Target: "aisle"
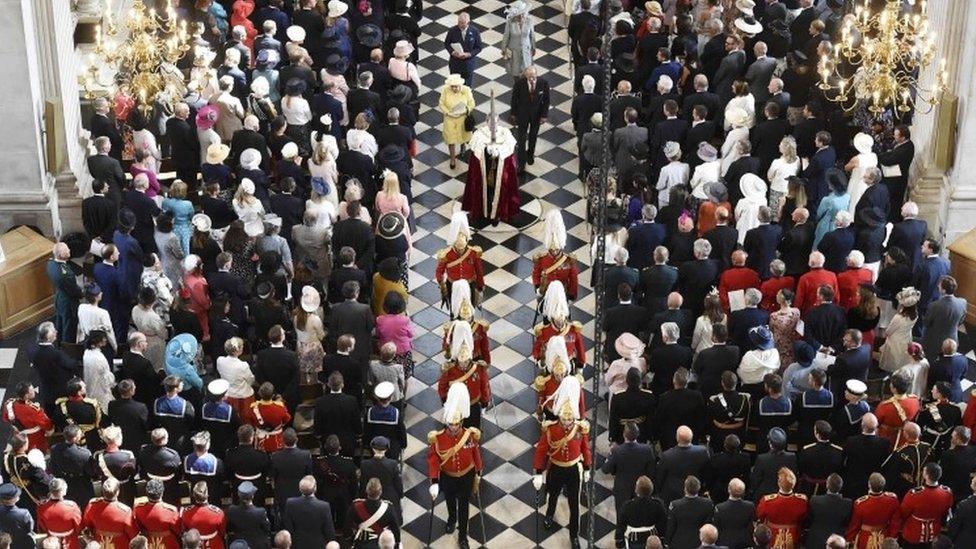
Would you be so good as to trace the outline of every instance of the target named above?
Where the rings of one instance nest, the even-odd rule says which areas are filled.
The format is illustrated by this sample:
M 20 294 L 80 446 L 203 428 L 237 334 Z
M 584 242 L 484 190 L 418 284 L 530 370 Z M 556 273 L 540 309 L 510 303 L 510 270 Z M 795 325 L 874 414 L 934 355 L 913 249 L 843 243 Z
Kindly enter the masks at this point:
M 485 44 L 475 76 L 474 94 L 478 111 L 488 113 L 490 88 L 495 86 L 498 112 L 506 119 L 512 82 L 501 64 L 500 42 L 506 4 L 498 0 L 450 0 L 426 4 L 420 44 L 421 112 L 417 130 L 420 142 L 415 160 L 414 204 L 417 226 L 411 260 L 409 310 L 415 325 L 414 354 L 417 366 L 409 384 L 406 417 L 409 442 L 404 461 L 404 547 L 424 547 L 428 533 L 430 499 L 426 477 L 427 432 L 441 428 L 441 405 L 435 389 L 441 366 L 441 328 L 448 316 L 439 306 L 440 296 L 434 275 L 436 253 L 444 247 L 449 218 L 463 189 L 464 166 L 452 171 L 441 137 L 441 114 L 435 109 L 447 70 L 447 55 L 442 43 L 447 30 L 456 23 L 456 12 L 466 9 Z M 534 417 L 535 391 L 531 387 L 537 368 L 530 358 L 535 297 L 531 282 L 532 258 L 540 249 L 541 222 L 519 230 L 504 224 L 475 234 L 472 244 L 483 247 L 487 290 L 483 310 L 477 314 L 491 323 L 489 331 L 492 348 L 491 382 L 496 407 L 483 413 L 483 454 L 486 472 L 480 488 L 489 547 L 533 547 L 535 534 L 534 494 L 530 481 L 534 445 L 538 439 L 539 425 Z M 572 319 L 584 324 L 584 334 L 593 335 L 593 296 L 588 286 L 590 278 L 588 240 L 582 184 L 577 180 L 576 146 L 570 118 L 572 86 L 561 3 L 557 0 L 543 4 L 532 2 L 538 40 L 536 62 L 540 73 L 551 85 L 551 108 L 546 126 L 540 131 L 536 158 L 521 189 L 533 197 L 545 197 L 522 205 L 526 217 L 535 218 L 553 208 L 562 209 L 568 231 L 567 248 L 581 261 L 580 295 L 571 312 Z M 598 547 L 612 547 L 613 504 L 606 485 L 596 489 Z M 446 510 L 442 495 L 437 501 L 433 523 L 433 547 L 455 548 L 455 535 L 444 535 Z M 565 528 L 554 533 L 540 531 L 542 546 L 555 548 L 569 546 Z M 481 539 L 481 522 L 476 503 L 472 502 L 469 534 L 473 548 Z M 564 526 L 568 519 L 568 509 L 562 501 L 555 517 Z M 587 393 L 588 407 L 595 400 Z M 597 479 L 610 486 L 600 474 Z M 600 445 L 605 451 L 605 434 Z

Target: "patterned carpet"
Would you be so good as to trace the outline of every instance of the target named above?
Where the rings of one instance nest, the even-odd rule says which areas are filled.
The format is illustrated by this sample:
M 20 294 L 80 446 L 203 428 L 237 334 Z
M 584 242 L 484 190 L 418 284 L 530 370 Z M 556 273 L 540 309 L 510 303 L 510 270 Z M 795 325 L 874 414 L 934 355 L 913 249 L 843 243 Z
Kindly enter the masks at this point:
M 441 428 L 441 406 L 435 388 L 443 360 L 440 352 L 441 328 L 447 319 L 434 278 L 435 254 L 444 247 L 450 214 L 459 207 L 465 173 L 464 163 L 451 171 L 447 149 L 441 138 L 442 116 L 436 108 L 447 69 L 448 55 L 442 43 L 448 29 L 456 23 L 456 12 L 466 9 L 485 43 L 474 78 L 474 95 L 478 111 L 488 113 L 491 88 L 495 89 L 498 113 L 507 118 L 512 78 L 506 74 L 498 47 L 503 31 L 505 3 L 496 0 L 466 1 L 449 0 L 425 5 L 419 67 L 422 83 L 418 149 L 413 187 L 417 232 L 411 261 L 409 310 L 415 324 L 415 376 L 409 383 L 406 414 L 409 442 L 402 467 L 407 499 L 404 503 L 404 547 L 422 547 L 427 543 L 430 501 L 426 473 L 426 436 L 429 430 Z M 476 502 L 472 502 L 469 535 L 474 547 L 481 541 L 490 547 L 528 547 L 536 543 L 535 495 L 530 483 L 533 453 L 540 429 L 533 415 L 536 394 L 531 385 L 537 372 L 531 354 L 535 293 L 531 282 L 532 258 L 541 248 L 541 223 L 531 224 L 521 230 L 503 224 L 475 232 L 473 244 L 483 247 L 487 289 L 481 317 L 491 323 L 489 333 L 492 348 L 491 383 L 496 406 L 483 414 L 485 474 L 481 486 L 481 502 L 484 508 L 484 538 Z M 540 130 L 535 163 L 529 167 L 522 184 L 524 217 L 536 218 L 553 208 L 562 209 L 568 232 L 567 248 L 581 261 L 580 296 L 571 311 L 572 319 L 584 324 L 584 333 L 593 336 L 593 295 L 589 287 L 589 227 L 585 221 L 584 188 L 577 178 L 576 146 L 570 118 L 572 84 L 562 3 L 555 1 L 545 3 L 531 2 L 537 36 L 536 65 L 551 87 L 551 108 L 546 125 Z M 595 532 L 598 547 L 612 547 L 614 513 L 608 477 L 597 474 Z M 446 508 L 441 496 L 434 510 L 431 545 L 438 548 L 455 547 L 456 534 L 444 535 Z M 539 531 L 541 547 L 568 547 L 568 534 L 565 528 L 555 532 Z M 563 497 L 555 518 L 564 526 L 568 519 L 568 508 Z M 584 508 L 581 532 L 585 539 L 589 517 Z M 606 435 L 597 439 L 605 456 Z M 606 425 L 606 407 L 602 407 L 601 425 Z M 588 409 L 596 400 L 587 392 Z

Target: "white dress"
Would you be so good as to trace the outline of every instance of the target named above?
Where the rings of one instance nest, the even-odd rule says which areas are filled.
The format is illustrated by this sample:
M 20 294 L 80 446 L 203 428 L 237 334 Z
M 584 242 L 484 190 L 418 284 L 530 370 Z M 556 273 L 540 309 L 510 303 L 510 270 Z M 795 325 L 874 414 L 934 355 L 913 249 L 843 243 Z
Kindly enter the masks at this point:
M 243 399 L 251 397 L 254 393 L 253 386 L 255 378 L 248 363 L 237 358 L 229 356 L 222 356 L 217 358 L 216 366 L 217 371 L 221 378 L 227 381 L 229 385 L 226 395 L 229 397 Z
M 848 192 L 850 195 L 850 201 L 848 207 L 848 211 L 853 215 L 858 202 L 867 187 L 864 181 L 864 175 L 868 169 L 878 165 L 878 159 L 876 153 L 859 153 L 857 156 L 857 166 L 854 167 L 849 178 Z
M 677 162 L 670 162 L 661 169 L 658 181 L 656 187 L 658 191 L 658 207 L 663 208 L 669 204 L 669 193 L 671 188 L 680 185 L 684 185 L 688 183 L 690 175 L 690 168 L 688 164 L 679 161 Z
M 732 163 L 739 159 L 742 155 L 739 151 L 738 142 L 743 141 L 749 141 L 749 129 L 745 127 L 733 129 L 727 133 L 726 137 L 721 149 L 721 175 L 724 177 Z
M 77 343 L 81 343 L 93 330 L 101 330 L 105 332 L 110 345 L 113 349 L 117 349 L 117 340 L 114 331 L 109 312 L 95 305 L 87 303 L 83 303 L 78 306 L 77 314 L 78 318 Z
M 767 172 L 767 179 L 770 185 L 770 191 L 785 194 L 788 190 L 788 178 L 796 175 L 799 171 L 800 162 L 799 158 L 795 159 L 791 164 L 781 157 L 773 160 Z
M 87 392 L 87 396 L 96 400 L 105 412 L 108 408 L 108 404 L 113 398 L 111 390 L 115 383 L 115 377 L 111 370 L 104 354 L 98 349 L 86 349 L 83 356 L 83 378 Z
M 907 350 L 908 345 L 913 341 L 912 330 L 917 320 L 910 319 L 902 314 L 896 314 L 885 330 L 886 340 L 880 350 L 881 354 L 879 363 L 879 367 L 886 372 L 893 373 L 905 365 L 913 361 Z

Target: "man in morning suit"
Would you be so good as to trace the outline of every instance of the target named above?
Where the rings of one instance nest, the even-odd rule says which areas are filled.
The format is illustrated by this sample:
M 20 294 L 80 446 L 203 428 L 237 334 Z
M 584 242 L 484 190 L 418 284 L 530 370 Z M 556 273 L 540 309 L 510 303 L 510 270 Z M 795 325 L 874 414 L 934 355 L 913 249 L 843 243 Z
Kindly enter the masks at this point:
M 550 101 L 549 84 L 545 79 L 538 77 L 536 68 L 531 66 L 523 72 L 523 77 L 516 82 L 511 99 L 511 114 L 512 122 L 517 126 L 518 158 L 520 169 L 524 170 L 526 164 L 534 163 L 535 146 L 540 125 L 545 122 L 548 112 Z
M 449 57 L 448 69 L 451 74 L 460 74 L 468 87 L 473 87 L 473 76 L 476 64 L 476 60 L 483 47 L 479 31 L 470 24 L 470 15 L 465 12 L 460 12 L 457 17 L 457 25 L 448 30 L 444 44 Z M 454 44 L 460 44 L 460 52 Z

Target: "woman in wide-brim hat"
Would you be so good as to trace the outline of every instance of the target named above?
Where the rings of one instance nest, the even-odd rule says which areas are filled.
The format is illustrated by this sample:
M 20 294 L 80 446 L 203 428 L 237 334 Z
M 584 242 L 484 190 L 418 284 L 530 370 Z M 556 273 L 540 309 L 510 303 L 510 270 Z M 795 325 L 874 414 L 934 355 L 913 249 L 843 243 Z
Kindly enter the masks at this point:
M 375 245 L 377 262 L 387 258 L 394 258 L 400 263 L 402 272 L 402 279 L 405 285 L 407 281 L 407 269 L 409 252 L 411 245 L 409 230 L 405 216 L 397 211 L 390 211 L 381 215 L 377 221 L 376 230 L 376 241 Z
M 313 116 L 309 103 L 303 96 L 306 90 L 306 84 L 304 80 L 297 78 L 293 78 L 286 81 L 285 95 L 281 103 L 282 114 L 288 123 L 287 134 L 299 148 L 299 153 L 304 159 L 311 155 L 310 149 L 309 126 Z
M 845 166 L 845 171 L 850 172 L 848 190 L 850 197 L 848 210 L 853 216 L 857 204 L 867 187 L 864 177 L 868 170 L 877 166 L 878 162 L 877 154 L 873 152 L 874 144 L 874 138 L 867 133 L 859 132 L 853 137 L 853 145 L 858 154 L 852 157 Z
M 325 22 L 325 31 L 334 32 L 334 48 L 338 50 L 345 59 L 352 59 L 352 44 L 350 36 L 350 25 L 349 21 L 345 15 L 348 10 L 348 4 L 342 0 L 330 0 L 327 5 L 327 12 Z
M 293 321 L 296 334 L 296 348 L 300 370 L 307 380 L 314 379 L 322 367 L 322 361 L 325 355 L 322 343 L 326 334 L 323 321 L 320 316 L 321 295 L 314 287 L 307 285 L 302 287 L 298 306 L 294 310 Z
M 281 98 L 279 87 L 279 73 L 276 68 L 281 60 L 279 50 L 267 49 L 262 49 L 257 54 L 254 68 L 251 73 L 252 82 L 262 76 L 267 81 L 269 89 L 267 96 L 273 104 L 278 104 Z
M 348 63 L 347 58 L 343 58 L 340 54 L 332 53 L 326 57 L 323 68 L 319 74 L 323 88 L 329 84 L 332 84 L 331 95 L 345 106 L 349 87 L 346 79 L 344 75 L 348 68 Z M 347 114 L 343 108 L 343 120 L 334 120 L 333 123 L 344 126 L 348 124 Z
M 411 43 L 405 40 L 401 40 L 396 43 L 393 51 L 393 55 L 388 62 L 388 68 L 394 85 L 404 84 L 410 88 L 414 98 L 419 98 L 420 80 L 418 69 L 414 63 L 409 60 L 415 49 Z M 412 103 L 416 115 L 419 115 L 419 102 L 416 101 Z
M 465 122 L 467 116 L 475 111 L 475 102 L 470 88 L 465 85 L 463 77 L 458 74 L 451 74 L 447 78 L 439 99 L 438 106 L 443 116 L 442 136 L 449 151 L 451 169 L 456 169 L 457 145 L 465 146 L 470 140 L 472 132 L 467 129 Z
M 919 317 L 918 304 L 922 293 L 913 287 L 906 287 L 896 294 L 898 310 L 885 329 L 885 343 L 881 346 L 879 366 L 882 370 L 892 373 L 898 370 L 902 366 L 911 362 L 912 358 L 907 352 L 908 346 L 913 340 L 912 331 Z

